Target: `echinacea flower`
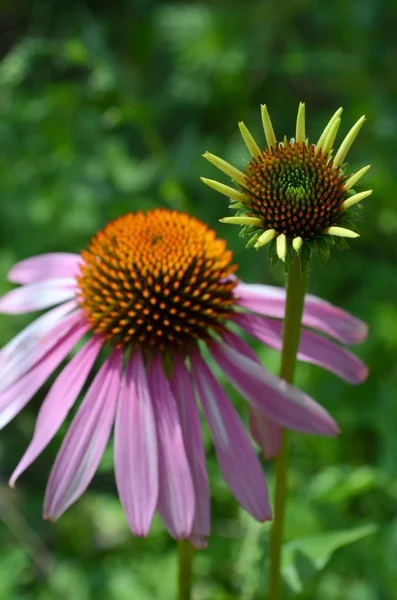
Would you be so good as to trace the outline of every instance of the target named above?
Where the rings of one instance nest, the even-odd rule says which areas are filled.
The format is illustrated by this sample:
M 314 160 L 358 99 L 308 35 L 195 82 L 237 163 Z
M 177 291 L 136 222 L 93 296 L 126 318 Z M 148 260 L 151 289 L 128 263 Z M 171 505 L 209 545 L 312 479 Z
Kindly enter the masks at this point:
M 10 479 L 11 485 L 40 454 L 59 429 L 85 385 L 85 395 L 65 437 L 50 474 L 45 496 L 44 517 L 55 520 L 84 493 L 95 473 L 114 425 L 115 476 L 119 495 L 132 531 L 139 536 L 147 535 L 156 508 L 174 538 L 190 537 L 197 546 L 203 545 L 210 530 L 210 498 L 196 393 L 210 428 L 222 474 L 239 503 L 259 521 L 271 518 L 265 481 L 259 461 L 237 413 L 211 369 L 207 349 L 228 378 L 251 404 L 253 434 L 268 457 L 277 452 L 279 427 L 334 437 L 339 429 L 327 412 L 306 394 L 263 369 L 249 345 L 230 328 L 236 326 L 276 349 L 280 347 L 285 292 L 275 287 L 240 283 L 234 273 L 236 269 L 225 243 L 196 218 L 160 208 L 146 213 L 128 214 L 109 224 L 92 239 L 88 249 L 78 254 L 56 253 L 32 257 L 16 264 L 7 276 L 11 282 L 22 285 L 0 298 L 0 312 L 14 314 L 51 308 L 15 337 L 0 351 L 0 428 L 6 425 L 29 401 L 72 351 L 73 355 L 58 374 L 40 408 L 32 440 Z M 328 337 L 349 344 L 361 341 L 366 335 L 365 325 L 347 313 L 315 297 L 307 295 L 303 320 L 305 326 L 327 334 L 328 338 L 304 328 L 298 358 L 322 366 L 353 384 L 364 380 L 367 368 L 353 355 Z M 90 385 L 87 381 L 101 350 L 104 358 Z
M 350 175 L 347 174 L 347 167 L 344 163 L 346 156 L 365 120 L 363 115 L 351 129 L 334 155 L 333 147 L 341 120 L 342 108 L 338 109 L 329 121 L 316 144 L 309 143 L 306 136 L 305 105 L 300 102 L 296 124 L 296 137 L 289 140 L 285 137 L 281 143 L 277 141 L 266 105 L 261 106 L 263 124 L 267 148 L 261 149 L 243 122 L 239 123 L 240 131 L 251 157 L 243 172 L 222 159 L 208 152 L 203 155 L 212 164 L 231 178 L 237 184 L 238 189 L 210 179 L 201 178 L 204 183 L 232 200 L 230 208 L 237 211 L 236 216 L 222 218 L 221 222 L 242 225 L 241 237 L 250 237 L 246 247 L 253 246 L 257 249 L 271 242 L 270 253 L 272 261 L 292 259 L 294 252 L 300 253 L 302 262 L 309 262 L 311 250 L 316 250 L 321 261 L 325 262 L 329 255 L 329 244 L 335 243 L 342 249 L 347 247 L 345 239 L 358 237 L 354 222 L 357 218 L 357 212 L 349 210 L 371 194 L 372 190 L 356 192 L 354 188 L 363 175 L 368 171 L 369 165 Z

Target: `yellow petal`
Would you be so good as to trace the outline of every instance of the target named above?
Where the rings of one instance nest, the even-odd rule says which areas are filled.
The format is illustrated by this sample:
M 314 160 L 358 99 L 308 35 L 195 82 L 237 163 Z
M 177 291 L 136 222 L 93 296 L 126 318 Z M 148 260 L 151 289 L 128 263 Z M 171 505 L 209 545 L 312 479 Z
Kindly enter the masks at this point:
M 356 238 L 359 237 L 359 234 L 348 229 L 336 226 L 332 226 L 324 230 L 324 233 L 328 235 L 332 235 L 342 237 L 352 238 Z
M 201 181 L 211 188 L 232 199 L 239 202 L 247 202 L 247 197 L 241 192 L 229 186 L 223 184 L 214 180 L 208 179 L 201 176 Z
M 342 203 L 342 208 L 345 210 L 356 204 L 372 194 L 373 190 L 367 190 L 354 195 L 349 198 Z
M 333 123 L 329 131 L 323 147 L 322 150 L 323 154 L 329 153 L 332 149 L 341 121 L 341 119 L 337 117 Z
M 361 169 L 356 173 L 349 178 L 344 185 L 343 189 L 346 191 L 350 190 L 369 169 L 371 165 L 367 165 Z
M 287 240 L 285 234 L 280 234 L 277 238 L 276 242 L 276 246 L 277 254 L 280 260 L 285 261 L 286 256 L 287 252 Z
M 271 148 L 277 145 L 277 142 L 270 117 L 267 109 L 266 105 L 261 105 L 261 113 L 263 126 L 267 144 L 269 148 Z
M 247 185 L 245 181 L 243 173 L 226 161 L 208 152 L 204 152 L 203 156 L 216 167 L 234 180 L 240 185 L 246 187 Z
M 298 110 L 296 126 L 296 141 L 302 144 L 305 142 L 306 135 L 305 130 L 305 104 L 301 102 L 300 102 Z
M 331 128 L 334 122 L 337 118 L 339 118 L 343 111 L 343 107 L 340 107 L 334 114 L 326 126 L 319 139 L 316 145 L 315 157 L 323 147 L 326 139 Z
M 269 242 L 276 236 L 276 232 L 273 228 L 262 233 L 259 237 L 257 241 L 253 247 L 257 249 L 265 245 Z
M 220 222 L 229 224 L 244 225 L 253 225 L 260 226 L 262 223 L 261 219 L 256 218 L 252 217 L 240 216 L 236 216 L 234 217 L 225 217 L 219 220 Z
M 238 127 L 239 125 L 240 132 L 249 151 L 253 158 L 257 158 L 261 152 L 252 135 L 247 128 L 243 122 L 239 122 Z
M 297 237 L 293 239 L 292 244 L 293 247 L 296 252 L 299 253 L 303 243 L 303 241 L 301 237 Z
M 346 136 L 339 149 L 337 153 L 333 162 L 334 167 L 340 166 L 343 162 L 348 152 L 359 132 L 366 119 L 365 116 L 362 116 L 351 129 Z

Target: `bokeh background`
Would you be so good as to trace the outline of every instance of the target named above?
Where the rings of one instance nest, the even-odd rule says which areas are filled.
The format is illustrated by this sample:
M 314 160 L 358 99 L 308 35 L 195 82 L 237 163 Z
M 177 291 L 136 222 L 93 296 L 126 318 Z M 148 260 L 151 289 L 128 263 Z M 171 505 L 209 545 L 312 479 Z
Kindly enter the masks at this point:
M 397 597 L 397 363 L 397 243 L 396 187 L 397 183 L 397 5 L 391 0 L 339 0 L 327 3 L 304 0 L 234 2 L 164 2 L 152 0 L 117 0 L 113 2 L 80 0 L 2 0 L 0 32 L 0 292 L 11 289 L 4 276 L 14 261 L 33 254 L 55 251 L 78 251 L 100 227 L 125 212 L 159 206 L 177 208 L 198 216 L 227 238 L 246 281 L 283 284 L 282 268 L 270 268 L 264 252 L 246 251 L 235 229 L 217 223 L 227 212 L 227 201 L 201 184 L 199 176 L 215 177 L 217 171 L 200 156 L 207 148 L 239 166 L 247 155 L 236 125 L 243 119 L 258 139 L 262 138 L 259 104 L 267 102 L 278 135 L 293 135 L 298 101 L 306 101 L 309 137 L 315 141 L 332 113 L 342 104 L 345 113 L 338 140 L 363 113 L 369 118 L 349 156 L 352 169 L 372 163 L 365 185 L 376 191 L 365 203 L 361 237 L 344 253 L 334 251 L 326 269 L 313 262 L 309 290 L 345 308 L 369 323 L 371 335 L 356 351 L 371 366 L 369 380 L 355 389 L 313 366 L 299 366 L 298 384 L 325 405 L 342 426 L 338 441 L 293 435 L 284 566 L 287 598 L 334 600 L 391 600 Z M 111 446 L 88 492 L 54 525 L 40 519 L 45 483 L 63 431 L 21 479 L 15 491 L 8 490 L 7 481 L 32 435 L 36 413 L 48 386 L 0 435 L 0 600 L 60 599 L 169 600 L 175 594 L 176 548 L 158 519 L 147 541 L 132 538 L 115 493 Z M 206 433 L 208 464 L 211 479 L 213 518 L 211 543 L 196 558 L 195 600 L 258 600 L 266 597 L 267 530 L 240 511 L 220 477 L 210 440 Z M 0 316 L 0 343 L 5 344 L 30 318 Z M 277 372 L 278 354 L 258 348 L 267 367 Z M 232 395 L 245 418 L 246 404 Z M 265 468 L 272 483 L 272 463 Z

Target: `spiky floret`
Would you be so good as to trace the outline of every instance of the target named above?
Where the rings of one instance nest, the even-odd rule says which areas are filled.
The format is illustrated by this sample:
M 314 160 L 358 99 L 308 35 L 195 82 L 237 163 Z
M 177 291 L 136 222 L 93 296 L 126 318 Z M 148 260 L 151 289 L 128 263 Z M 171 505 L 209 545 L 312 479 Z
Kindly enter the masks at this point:
M 79 302 L 95 332 L 100 333 L 120 347 L 140 347 L 144 352 L 156 350 L 171 353 L 174 349 L 191 347 L 200 340 L 208 340 L 212 333 L 222 331 L 225 320 L 229 318 L 236 300 L 232 292 L 238 281 L 230 277 L 237 267 L 231 263 L 232 253 L 226 250 L 226 242 L 215 238 L 215 232 L 196 219 L 185 214 L 163 209 L 157 209 L 146 213 L 128 214 L 109 224 L 92 239 L 87 251 L 82 252 L 83 261 L 79 278 Z
M 231 223 L 243 226 L 240 236 L 250 238 L 246 247 L 253 246 L 257 249 L 270 243 L 270 253 L 273 263 L 280 259 L 289 262 L 295 252 L 300 253 L 303 265 L 308 262 L 312 249 L 317 250 L 322 263 L 329 257 L 329 243 L 335 243 L 342 249 L 347 246 L 345 238 L 359 237 L 354 222 L 357 213 L 349 209 L 371 194 L 372 190 L 356 193 L 353 188 L 370 167 L 366 166 L 353 175 L 347 176 L 344 161 L 349 150 L 366 118 L 362 116 L 345 137 L 338 151 L 334 155 L 333 146 L 341 120 L 342 108 L 338 109 L 328 123 L 316 144 L 310 144 L 306 138 L 305 105 L 300 103 L 297 117 L 295 138 L 278 143 L 273 128 L 266 106 L 261 107 L 262 119 L 267 146 L 264 150 L 260 148 L 243 122 L 239 123 L 240 131 L 252 158 L 246 165 L 244 171 L 240 171 L 222 159 L 208 152 L 203 155 L 209 162 L 228 175 L 239 186 L 239 190 L 213 180 L 201 178 L 204 183 L 232 200 L 230 207 L 237 211 L 236 216 L 220 219 L 225 223 Z

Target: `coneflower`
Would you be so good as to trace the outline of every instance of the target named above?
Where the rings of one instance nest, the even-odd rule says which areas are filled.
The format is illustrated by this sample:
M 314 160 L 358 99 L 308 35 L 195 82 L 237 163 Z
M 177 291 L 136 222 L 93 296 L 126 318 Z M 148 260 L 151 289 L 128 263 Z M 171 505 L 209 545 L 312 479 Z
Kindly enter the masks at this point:
M 100 367 L 85 391 L 84 398 L 68 430 L 52 470 L 45 495 L 44 517 L 55 520 L 83 494 L 93 477 L 115 424 L 115 472 L 118 492 L 133 534 L 147 535 L 156 508 L 174 538 L 190 537 L 195 546 L 203 546 L 210 531 L 210 498 L 196 394 L 200 401 L 211 431 L 223 476 L 237 500 L 254 518 L 262 521 L 272 518 L 262 468 L 239 417 L 213 373 L 211 363 L 201 352 L 206 347 L 228 378 L 250 403 L 253 434 L 267 457 L 278 452 L 280 427 L 329 436 L 337 435 L 338 427 L 326 411 L 306 394 L 263 369 L 249 345 L 230 328 L 237 326 L 275 349 L 280 349 L 286 292 L 274 287 L 241 283 L 235 275 L 236 267 L 224 241 L 197 219 L 175 211 L 159 209 L 122 216 L 98 232 L 82 255 L 58 253 L 31 257 L 13 266 L 8 277 L 11 282 L 21 284 L 0 299 L 0 311 L 11 314 L 30 312 L 60 305 L 46 312 L 8 343 L 0 353 L 0 427 L 5 426 L 30 400 L 68 356 L 74 352 L 53 383 L 39 411 L 33 438 L 10 480 L 12 486 L 56 434 L 86 383 L 101 352 Z M 326 336 L 304 329 L 298 358 L 324 367 L 353 384 L 364 380 L 367 368 L 352 354 Z M 306 296 L 303 324 L 347 344 L 361 341 L 366 336 L 366 325 L 341 310 L 313 296 Z

